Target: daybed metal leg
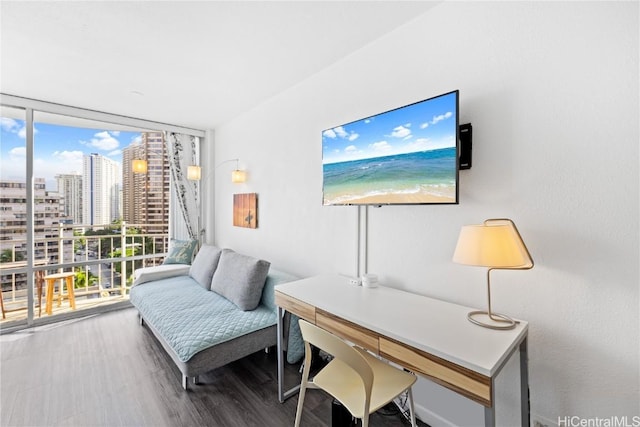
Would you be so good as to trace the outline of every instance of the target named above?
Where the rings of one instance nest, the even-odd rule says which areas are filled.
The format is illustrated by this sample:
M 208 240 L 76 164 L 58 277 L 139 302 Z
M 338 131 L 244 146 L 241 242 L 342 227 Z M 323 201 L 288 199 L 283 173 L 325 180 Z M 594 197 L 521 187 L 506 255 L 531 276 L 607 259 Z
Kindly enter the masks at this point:
M 139 314 L 139 325 L 142 326 L 144 325 L 144 320 L 141 314 Z
M 199 378 L 200 377 L 196 375 L 196 376 L 193 377 L 193 384 L 196 385 L 200 384 Z
M 182 386 L 184 390 L 188 390 L 188 377 L 185 375 L 183 375 L 182 378 Z

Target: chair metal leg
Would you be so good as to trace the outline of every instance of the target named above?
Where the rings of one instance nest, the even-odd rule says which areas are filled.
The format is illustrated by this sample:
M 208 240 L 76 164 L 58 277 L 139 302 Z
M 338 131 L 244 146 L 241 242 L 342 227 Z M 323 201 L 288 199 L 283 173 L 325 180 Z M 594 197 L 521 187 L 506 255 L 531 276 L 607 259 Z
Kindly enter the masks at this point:
M 410 415 L 410 419 L 412 427 L 417 427 L 415 412 L 413 396 L 412 392 L 412 388 L 411 386 L 408 390 L 408 396 Z
M 188 377 L 185 375 L 183 375 L 182 378 L 182 386 L 184 390 L 188 390 L 188 382 L 189 384 Z

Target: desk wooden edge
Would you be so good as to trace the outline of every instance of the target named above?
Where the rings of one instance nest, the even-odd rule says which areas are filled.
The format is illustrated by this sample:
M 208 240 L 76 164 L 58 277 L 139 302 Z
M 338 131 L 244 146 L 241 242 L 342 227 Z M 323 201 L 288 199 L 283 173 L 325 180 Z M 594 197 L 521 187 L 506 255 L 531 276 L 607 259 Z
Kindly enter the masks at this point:
M 339 336 L 365 348 L 385 358 L 427 378 L 439 384 L 489 408 L 493 406 L 492 397 L 492 391 L 493 383 L 491 378 L 408 345 L 368 329 L 285 294 L 276 289 L 275 296 L 276 305 L 290 312 Z
M 399 364 L 414 372 L 418 373 L 435 382 L 487 407 L 492 407 L 491 378 L 418 349 L 406 345 L 393 339 L 380 336 L 380 355 L 389 360 Z
M 287 311 L 314 324 L 316 323 L 315 312 L 315 307 L 280 292 L 276 288 L 275 295 L 275 304 Z

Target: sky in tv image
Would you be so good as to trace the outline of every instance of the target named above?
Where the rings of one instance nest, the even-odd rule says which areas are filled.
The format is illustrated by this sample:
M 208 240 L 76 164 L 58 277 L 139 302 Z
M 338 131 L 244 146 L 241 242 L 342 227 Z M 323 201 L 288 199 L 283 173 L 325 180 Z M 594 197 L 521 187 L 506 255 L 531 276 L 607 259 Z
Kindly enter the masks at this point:
M 437 98 L 431 99 L 330 129 L 323 131 L 323 164 L 332 163 L 397 154 L 402 154 L 455 146 L 456 125 L 454 115 L 456 107 L 456 95 L 452 93 Z
M 322 135 L 323 145 L 323 204 L 378 204 L 456 203 L 457 154 L 456 149 L 457 125 L 457 92 L 447 94 L 337 127 L 325 130 Z
M 122 162 L 122 149 L 134 142 L 140 140 L 140 132 L 136 132 L 67 126 L 36 122 L 34 126 L 34 178 L 45 178 L 47 190 L 56 190 L 55 174 L 83 173 L 83 156 L 93 153 L 97 153 L 118 163 Z M 0 123 L 0 138 L 2 142 L 0 149 L 0 179 L 26 181 L 26 128 L 24 120 L 6 117 L 2 117 Z

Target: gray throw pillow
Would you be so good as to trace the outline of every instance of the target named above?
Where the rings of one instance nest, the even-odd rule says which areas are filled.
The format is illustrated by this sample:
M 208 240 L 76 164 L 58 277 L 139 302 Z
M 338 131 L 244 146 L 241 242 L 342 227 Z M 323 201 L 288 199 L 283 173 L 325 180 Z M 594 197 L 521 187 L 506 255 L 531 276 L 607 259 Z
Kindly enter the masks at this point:
M 189 276 L 199 283 L 204 289 L 210 289 L 212 278 L 218 264 L 222 250 L 219 248 L 212 245 L 204 244 L 199 250 L 189 270 Z
M 254 310 L 259 304 L 266 279 L 270 266 L 269 262 L 237 253 L 229 249 L 223 249 L 217 268 L 214 273 L 211 283 L 211 290 L 223 296 L 232 302 L 242 310 L 247 311 Z

